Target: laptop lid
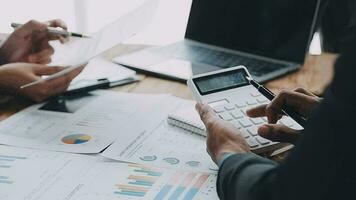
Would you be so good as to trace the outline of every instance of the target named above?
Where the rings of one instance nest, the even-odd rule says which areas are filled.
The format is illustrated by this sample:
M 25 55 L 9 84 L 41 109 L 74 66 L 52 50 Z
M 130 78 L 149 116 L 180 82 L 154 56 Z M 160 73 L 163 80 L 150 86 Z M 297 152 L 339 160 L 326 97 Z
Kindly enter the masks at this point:
M 217 46 L 271 58 L 286 61 L 303 64 L 314 30 L 319 4 L 319 0 L 264 0 L 260 1 L 242 0 L 193 0 L 187 28 L 185 38 Z

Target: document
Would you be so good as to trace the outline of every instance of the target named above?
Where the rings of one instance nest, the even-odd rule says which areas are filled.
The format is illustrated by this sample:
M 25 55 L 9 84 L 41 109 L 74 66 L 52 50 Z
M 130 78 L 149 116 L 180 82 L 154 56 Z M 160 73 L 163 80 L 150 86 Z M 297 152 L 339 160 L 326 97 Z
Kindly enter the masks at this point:
M 68 90 L 72 90 L 77 88 L 81 88 L 89 85 L 97 83 L 98 78 L 99 79 L 107 79 L 112 83 L 113 83 L 126 79 L 131 78 L 135 78 L 136 76 L 136 72 L 123 66 L 116 64 L 99 57 L 92 59 L 89 63 L 84 69 L 71 83 L 68 89 Z
M 145 123 L 138 123 L 134 126 L 129 126 L 124 131 L 120 132 L 117 140 L 107 149 L 101 154 L 108 158 L 130 162 L 166 167 L 177 169 L 202 171 L 209 172 L 213 172 L 219 170 L 215 164 L 211 159 L 206 150 L 206 138 L 173 126 L 167 124 L 167 118 L 168 114 L 188 106 L 191 107 L 191 101 L 185 100 L 171 96 L 167 96 L 160 104 L 159 108 L 157 108 L 144 118 L 140 120 Z M 131 134 L 123 134 L 128 131 Z
M 105 51 L 126 40 L 140 32 L 151 20 L 155 13 L 159 0 L 148 0 L 139 7 L 118 19 L 112 23 L 107 25 L 97 32 L 92 34 L 89 38 L 76 38 L 67 43 L 62 45 L 57 42 L 51 43 L 55 50 L 55 55 L 53 56 L 51 65 L 68 66 L 72 66 L 70 70 L 65 70 L 68 72 L 77 67 L 86 63 L 93 58 L 99 55 Z M 52 76 L 56 76 L 55 74 L 45 78 L 47 79 Z
M 89 156 L 35 150 L 21 149 L 12 147 L 0 146 L 0 200 L 16 200 L 20 199 L 33 200 L 84 200 L 94 200 L 103 199 L 107 200 L 128 199 L 153 199 L 157 200 L 170 199 L 181 199 L 190 200 L 199 199 L 203 200 L 218 199 L 216 192 L 216 183 L 217 175 L 203 172 L 173 170 L 138 164 L 114 162 L 100 158 Z
M 80 153 L 99 153 L 116 139 L 120 139 L 121 135 L 126 135 L 130 132 L 124 132 L 124 127 L 134 125 L 138 122 L 136 118 L 147 113 L 161 101 L 162 95 L 153 95 L 133 94 L 105 91 L 97 91 L 84 95 L 55 99 L 48 102 L 32 106 L 14 115 L 0 123 L 0 144 L 57 151 Z

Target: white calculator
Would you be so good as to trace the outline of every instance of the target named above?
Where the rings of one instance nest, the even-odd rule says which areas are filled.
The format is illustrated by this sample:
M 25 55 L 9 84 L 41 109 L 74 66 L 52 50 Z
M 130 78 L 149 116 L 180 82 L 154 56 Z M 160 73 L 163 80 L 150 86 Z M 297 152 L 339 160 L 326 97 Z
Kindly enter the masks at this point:
M 217 115 L 222 119 L 231 122 L 240 132 L 246 140 L 253 152 L 258 153 L 263 153 L 277 149 L 286 145 L 279 143 L 270 141 L 258 135 L 257 131 L 258 127 L 267 122 L 267 117 L 257 118 L 251 118 L 247 117 L 246 112 L 247 109 L 263 104 L 268 104 L 269 100 L 260 93 L 254 86 L 250 85 L 246 77 L 247 76 L 252 77 L 244 66 L 239 66 L 230 68 L 211 72 L 194 76 L 187 81 L 188 85 L 192 93 L 194 99 L 208 104 L 212 107 Z M 300 130 L 302 127 L 290 117 L 285 116 L 278 122 L 289 127 Z

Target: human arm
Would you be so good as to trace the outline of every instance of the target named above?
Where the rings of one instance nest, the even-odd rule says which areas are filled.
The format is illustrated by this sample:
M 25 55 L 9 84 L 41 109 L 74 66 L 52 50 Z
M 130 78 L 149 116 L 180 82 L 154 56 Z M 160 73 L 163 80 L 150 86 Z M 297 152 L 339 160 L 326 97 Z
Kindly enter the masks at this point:
M 58 72 L 64 69 L 64 67 L 50 67 L 43 65 L 39 64 L 19 63 L 10 64 L 4 65 L 0 68 L 0 89 L 1 93 L 5 93 L 13 95 L 17 95 L 26 97 L 37 102 L 40 102 L 50 97 L 58 94 L 65 91 L 68 87 L 71 81 L 82 71 L 83 67 L 81 67 L 65 75 L 55 79 L 43 82 L 33 86 L 27 88 L 21 89 L 20 87 L 26 84 L 40 79 L 44 75 L 50 75 Z
M 353 41 L 339 59 L 336 65 L 336 71 L 334 79 L 324 96 L 324 100 L 311 113 L 308 124 L 302 133 L 303 135 L 297 142 L 294 148 L 286 160 L 278 165 L 274 162 L 250 153 L 238 153 L 226 159 L 220 168 L 217 185 L 218 194 L 221 199 L 273 199 L 277 200 L 302 199 L 346 199 L 353 195 L 353 190 L 356 184 L 356 176 L 354 171 L 356 162 L 354 154 L 354 141 L 356 141 L 356 134 L 354 134 L 354 122 L 356 110 L 355 100 L 356 96 L 355 85 L 353 82 L 356 66 L 354 55 L 356 44 L 356 40 Z M 239 145 L 239 140 L 234 142 Z

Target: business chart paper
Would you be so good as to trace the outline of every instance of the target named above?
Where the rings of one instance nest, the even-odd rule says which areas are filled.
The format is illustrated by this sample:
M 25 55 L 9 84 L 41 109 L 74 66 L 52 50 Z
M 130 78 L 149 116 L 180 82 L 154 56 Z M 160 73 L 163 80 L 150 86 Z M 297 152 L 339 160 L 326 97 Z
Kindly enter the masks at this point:
M 14 115 L 0 123 L 0 144 L 57 151 L 80 153 L 99 153 L 121 135 L 130 134 L 127 132 L 122 132 L 125 126 L 132 125 L 133 122 L 137 122 L 136 118 L 154 107 L 158 103 L 162 97 L 161 95 L 153 95 L 133 94 L 104 91 L 96 91 L 83 96 L 60 98 L 44 103 L 32 106 Z
M 167 119 L 168 113 L 171 113 L 188 106 L 191 107 L 191 101 L 184 100 L 176 97 L 168 96 L 162 102 L 158 108 L 150 113 L 150 118 L 145 118 L 143 123 L 138 124 L 135 126 L 128 126 L 127 131 L 123 131 L 115 142 L 101 154 L 104 156 L 112 159 L 145 164 L 167 167 L 176 169 L 193 170 L 211 172 L 217 171 L 217 166 L 211 159 L 206 150 L 206 138 L 186 131 L 182 129 L 169 125 L 168 126 Z M 124 132 L 130 132 L 130 134 L 121 134 Z
M 84 200 L 96 200 L 100 199 L 111 200 L 152 199 L 156 200 L 173 199 L 179 199 L 192 200 L 199 199 L 203 200 L 218 199 L 216 192 L 216 174 L 211 174 L 202 172 L 173 170 L 138 164 L 113 162 L 99 158 L 80 155 L 24 149 L 10 147 L 0 146 L 0 200 L 17 200 L 21 199 L 32 200 Z

